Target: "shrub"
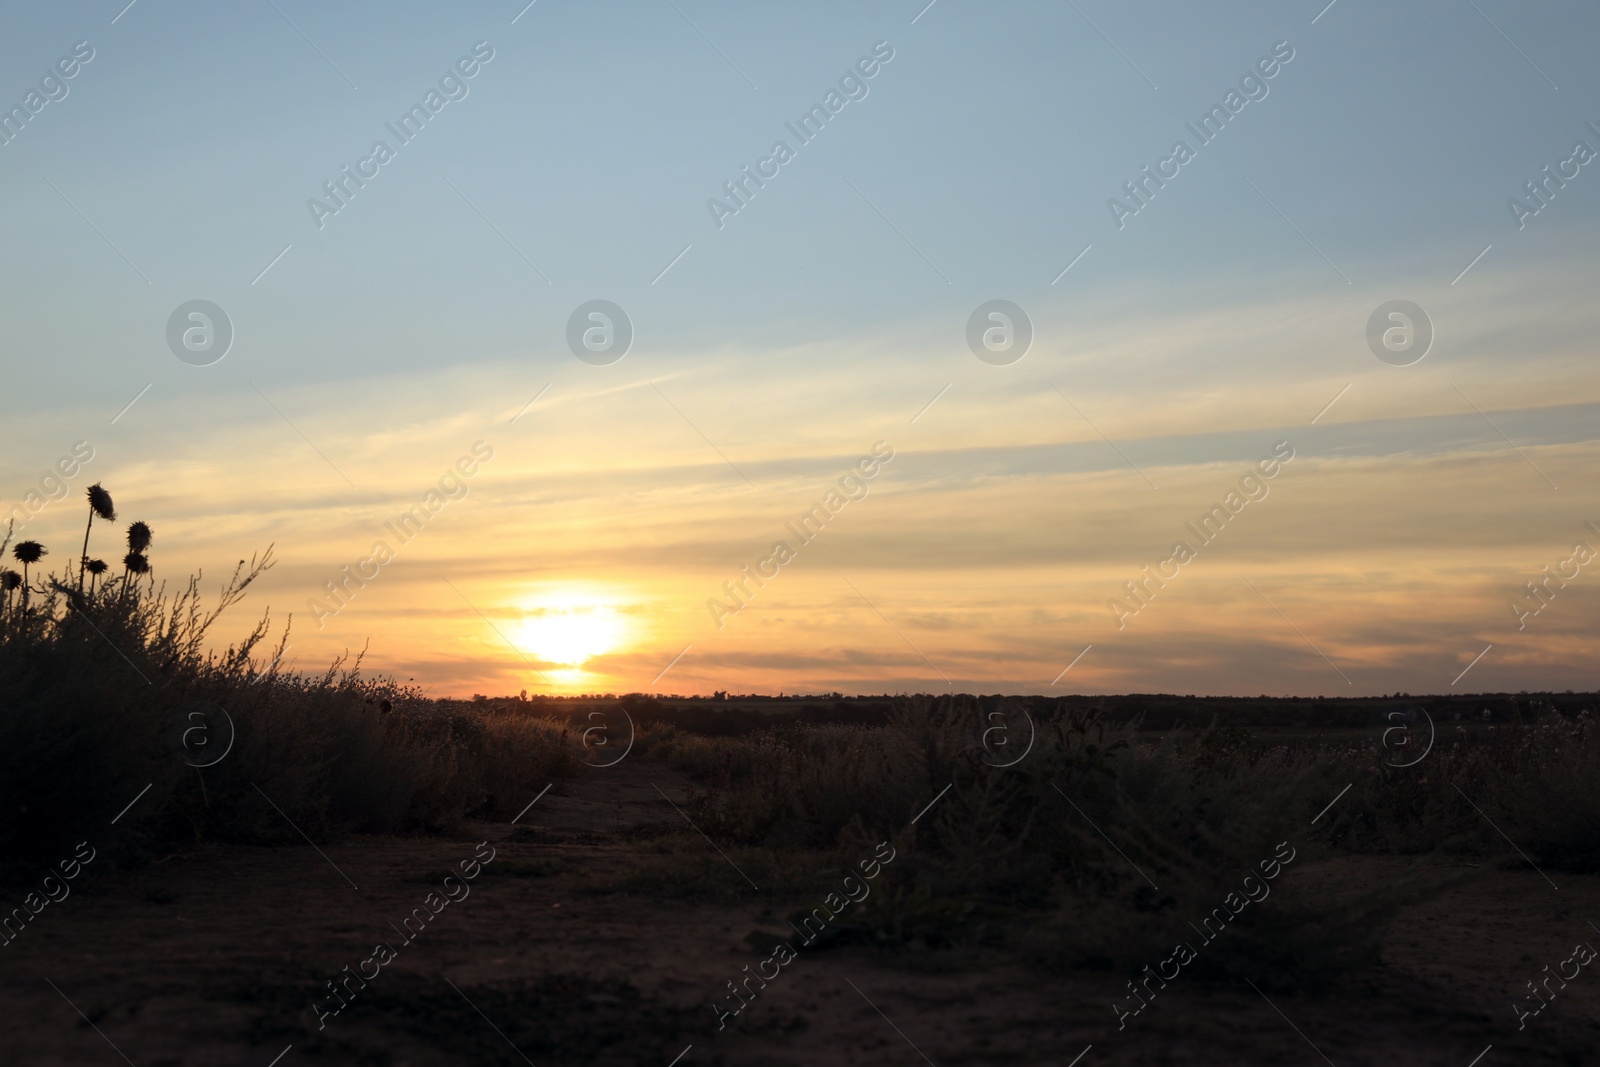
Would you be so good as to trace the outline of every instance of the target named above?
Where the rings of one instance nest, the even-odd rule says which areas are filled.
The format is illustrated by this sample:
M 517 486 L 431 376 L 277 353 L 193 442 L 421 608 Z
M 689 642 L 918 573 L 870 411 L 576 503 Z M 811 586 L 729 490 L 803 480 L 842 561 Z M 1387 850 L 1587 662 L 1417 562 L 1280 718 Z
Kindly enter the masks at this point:
M 1282 841 L 1309 855 L 1312 816 L 1338 791 L 1334 771 L 1308 754 L 1263 751 L 1237 730 L 1176 731 L 1152 740 L 1135 721 L 1113 722 L 1100 711 L 1040 700 L 1002 702 L 998 709 L 1015 737 L 1032 721 L 1034 744 L 1024 759 L 983 741 L 996 713 L 971 697 L 901 700 L 884 727 L 783 727 L 743 742 L 678 737 L 657 746 L 656 754 L 688 772 L 702 785 L 690 795 L 690 815 L 715 840 L 747 845 L 834 848 L 842 858 L 868 854 L 877 841 L 891 840 L 899 853 L 864 904 L 841 921 L 856 939 L 887 945 L 1011 937 L 1041 966 L 1133 967 L 1162 960 L 1189 920 L 1207 915 Z M 1202 970 L 1250 977 L 1264 987 L 1313 986 L 1374 959 L 1393 893 L 1331 905 L 1290 889 L 1274 892 L 1206 950 Z
M 286 626 L 271 661 L 258 653 L 271 628 L 267 615 L 240 641 L 221 652 L 207 649 L 209 627 L 272 565 L 271 549 L 236 568 L 212 610 L 202 606 L 197 575 L 175 594 L 155 582 L 145 553 L 152 539 L 148 525 L 136 522 L 129 532 L 130 560 L 115 579 L 87 556 L 49 580 L 0 581 L 0 806 L 0 858 L 52 855 L 66 845 L 98 834 L 137 797 L 139 801 L 118 822 L 119 840 L 135 848 L 222 839 L 256 843 L 297 842 L 357 830 L 390 832 L 447 828 L 468 815 L 510 817 L 528 783 L 570 773 L 577 763 L 553 722 L 495 707 L 447 712 L 386 680 L 362 678 L 359 661 L 336 660 L 321 677 L 283 674 L 277 666 L 290 636 Z M 42 545 L 17 556 L 27 566 L 46 554 Z M 92 512 L 106 518 L 110 497 Z
M 1343 847 L 1358 851 L 1421 853 L 1438 849 L 1481 856 L 1524 853 L 1542 868 L 1586 873 L 1600 870 L 1600 796 L 1592 787 L 1600 773 L 1600 728 L 1589 710 L 1565 717 L 1544 702 L 1520 703 L 1518 721 L 1493 726 L 1476 737 L 1459 728 L 1447 735 L 1441 727 L 1427 758 L 1411 768 L 1392 769 L 1374 746 L 1330 753 L 1336 773 L 1356 785 L 1335 826 L 1335 838 Z

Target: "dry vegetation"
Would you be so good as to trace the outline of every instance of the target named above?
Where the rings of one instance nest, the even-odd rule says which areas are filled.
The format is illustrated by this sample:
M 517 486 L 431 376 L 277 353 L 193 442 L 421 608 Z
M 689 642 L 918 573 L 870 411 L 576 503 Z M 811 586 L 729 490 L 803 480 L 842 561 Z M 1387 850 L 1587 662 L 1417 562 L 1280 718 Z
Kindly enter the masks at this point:
M 284 843 L 300 841 L 295 827 L 317 840 L 352 831 L 448 830 L 468 817 L 505 818 L 517 783 L 570 773 L 577 759 L 560 738 L 561 724 L 497 709 L 443 710 L 386 681 L 363 678 L 357 659 L 332 663 L 322 676 L 285 675 L 277 667 L 290 632 L 284 627 L 275 649 L 264 648 L 271 621 L 266 615 L 242 641 L 220 652 L 207 651 L 206 632 L 272 563 L 271 549 L 237 568 L 208 610 L 196 576 L 174 593 L 158 581 L 148 560 L 151 530 L 140 522 L 130 528 L 128 566 L 115 580 L 93 581 L 105 571 L 88 558 L 42 579 L 37 572 L 0 578 L 0 691 L 6 695 L 0 729 L 0 857 L 19 859 L 51 855 L 112 818 L 150 783 L 150 791 L 120 825 L 128 832 L 118 838 L 126 855 L 216 841 Z M 29 568 L 44 556 L 43 546 L 24 541 L 12 546 L 14 558 Z M 97 486 L 91 491 L 92 513 L 111 520 L 110 498 Z
M 1517 858 L 1491 820 L 1546 871 L 1592 872 L 1600 868 L 1600 796 L 1595 789 L 1600 734 L 1589 712 L 1569 719 L 1530 703 L 1530 718 L 1452 740 L 1441 727 L 1437 750 L 1416 767 L 1392 768 L 1393 756 L 1368 743 L 1263 748 L 1241 731 L 1215 727 L 1153 736 L 1136 721 L 1111 722 L 1102 712 L 1064 710 L 1057 701 L 955 698 L 903 700 L 884 726 L 785 727 L 737 737 L 702 737 L 669 728 L 646 749 L 698 782 L 688 812 L 714 839 L 770 849 L 832 849 L 845 858 L 884 838 L 903 850 L 882 906 L 853 919 L 862 937 L 876 943 L 945 945 L 980 937 L 1005 940 L 1042 965 L 1135 969 L 1170 952 L 1173 929 L 1210 914 L 1251 870 L 1285 840 L 1303 856 L 1440 853 L 1477 862 Z M 1377 960 L 1385 926 L 1401 906 L 1444 887 L 1439 879 L 1346 895 L 1335 904 L 1280 891 L 1230 922 L 1231 936 L 1203 954 L 1199 972 L 1247 977 L 1263 988 L 1320 988 Z M 992 765 L 1015 757 L 981 745 L 985 704 L 1019 724 L 1025 707 L 1038 732 L 1032 752 L 1011 768 Z M 913 826 L 909 820 L 949 783 L 952 787 L 934 811 Z M 1352 788 L 1326 817 L 1312 821 L 1351 782 Z

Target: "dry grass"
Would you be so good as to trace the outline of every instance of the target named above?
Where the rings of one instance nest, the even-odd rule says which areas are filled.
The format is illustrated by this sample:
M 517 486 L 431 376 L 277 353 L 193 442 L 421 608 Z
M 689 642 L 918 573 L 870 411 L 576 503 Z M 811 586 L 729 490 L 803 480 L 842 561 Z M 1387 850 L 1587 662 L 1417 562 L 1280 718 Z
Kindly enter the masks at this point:
M 1010 701 L 1004 714 L 1017 723 L 1025 706 L 1038 730 L 1033 750 L 1013 767 L 994 766 L 1015 757 L 981 742 L 991 719 L 976 699 L 902 700 L 886 727 L 786 726 L 739 737 L 663 736 L 649 751 L 699 782 L 688 803 L 693 818 L 716 840 L 752 848 L 832 849 L 843 863 L 888 839 L 900 852 L 875 896 L 849 920 L 862 941 L 941 946 L 963 938 L 1007 937 L 1042 966 L 1136 969 L 1167 957 L 1178 939 L 1200 944 L 1189 925 L 1212 913 L 1282 841 L 1296 849 L 1299 864 L 1345 851 L 1396 853 L 1444 850 L 1516 858 L 1489 819 L 1538 862 L 1564 871 L 1600 869 L 1600 799 L 1591 786 L 1600 767 L 1600 737 L 1588 715 L 1563 720 L 1548 709 L 1529 708 L 1529 719 L 1462 742 L 1441 734 L 1427 761 L 1398 771 L 1382 762 L 1397 757 L 1359 746 L 1263 749 L 1238 729 L 1178 730 L 1157 738 L 1095 712 L 1072 712 L 1051 701 Z M 1197 971 L 1249 978 L 1264 988 L 1324 988 L 1377 962 L 1386 924 L 1399 906 L 1438 893 L 1443 881 L 1391 886 L 1334 899 L 1312 890 L 1292 869 L 1262 903 L 1248 905 L 1200 954 Z M 1330 817 L 1311 821 L 1350 782 L 1356 783 Z M 916 815 L 948 786 L 937 806 L 918 819 Z
M 267 843 L 298 841 L 300 831 L 318 840 L 349 831 L 446 830 L 468 816 L 509 817 L 512 794 L 525 782 L 568 774 L 578 763 L 555 722 L 490 708 L 440 710 L 409 690 L 360 675 L 360 660 L 334 662 L 322 676 L 282 675 L 276 665 L 290 637 L 286 626 L 274 651 L 263 649 L 271 623 L 266 615 L 242 641 L 222 651 L 207 650 L 208 629 L 272 563 L 271 550 L 237 569 L 212 608 L 202 604 L 197 577 L 176 593 L 135 569 L 79 591 L 77 567 L 6 590 L 0 618 L 0 811 L 0 859 L 43 856 L 98 833 L 138 795 L 141 800 L 119 823 L 118 847 L 133 855 L 156 848 L 221 840 Z M 148 533 L 135 530 L 135 538 L 148 546 Z

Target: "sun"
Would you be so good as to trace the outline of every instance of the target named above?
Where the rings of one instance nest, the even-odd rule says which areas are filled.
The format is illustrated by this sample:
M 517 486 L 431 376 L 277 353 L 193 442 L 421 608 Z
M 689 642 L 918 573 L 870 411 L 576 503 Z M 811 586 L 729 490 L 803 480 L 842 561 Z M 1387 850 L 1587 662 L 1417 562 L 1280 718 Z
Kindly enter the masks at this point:
M 605 595 L 576 591 L 541 595 L 526 606 L 524 617 L 510 635 L 512 642 L 521 650 L 547 663 L 558 664 L 575 672 L 589 659 L 612 651 L 624 644 L 628 635 L 627 619 Z

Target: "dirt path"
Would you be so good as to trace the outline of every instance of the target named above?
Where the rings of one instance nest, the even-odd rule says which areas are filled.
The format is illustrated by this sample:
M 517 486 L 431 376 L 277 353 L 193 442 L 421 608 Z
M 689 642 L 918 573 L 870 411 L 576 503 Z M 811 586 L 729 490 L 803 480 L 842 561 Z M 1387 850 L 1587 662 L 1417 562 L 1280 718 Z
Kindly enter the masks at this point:
M 1482 1064 L 1593 1062 L 1583 1051 L 1600 1047 L 1600 976 L 1582 976 L 1520 1033 L 1509 1003 L 1518 987 L 1568 956 L 1575 940 L 1600 941 L 1600 878 L 1558 877 L 1559 892 L 1532 871 L 1490 871 L 1397 921 L 1380 968 L 1338 999 L 1264 998 L 1249 990 L 1174 985 L 1119 1034 L 1111 1007 L 1131 974 L 1039 974 L 992 950 L 883 954 L 865 948 L 807 949 L 722 1030 L 710 1003 L 761 957 L 744 940 L 758 922 L 813 903 L 811 888 L 786 889 L 784 863 L 752 852 L 720 853 L 682 814 L 686 781 L 648 760 L 633 759 L 553 786 L 512 824 L 473 824 L 457 835 L 419 839 L 361 835 L 317 849 L 219 847 L 130 870 L 94 869 L 0 953 L 0 1062 L 11 1064 L 259 1065 L 332 1064 L 672 1064 L 705 1064 L 1068 1064 L 1092 1043 L 1081 1067 L 1098 1063 L 1431 1064 L 1465 1067 L 1491 1043 Z M 495 859 L 406 944 L 394 930 L 484 840 Z M 312 1004 L 336 1005 L 324 984 L 361 965 L 379 940 L 399 945 L 396 957 L 319 1028 Z M 1411 866 L 1400 860 L 1342 857 L 1306 870 L 1351 885 L 1401 877 Z

